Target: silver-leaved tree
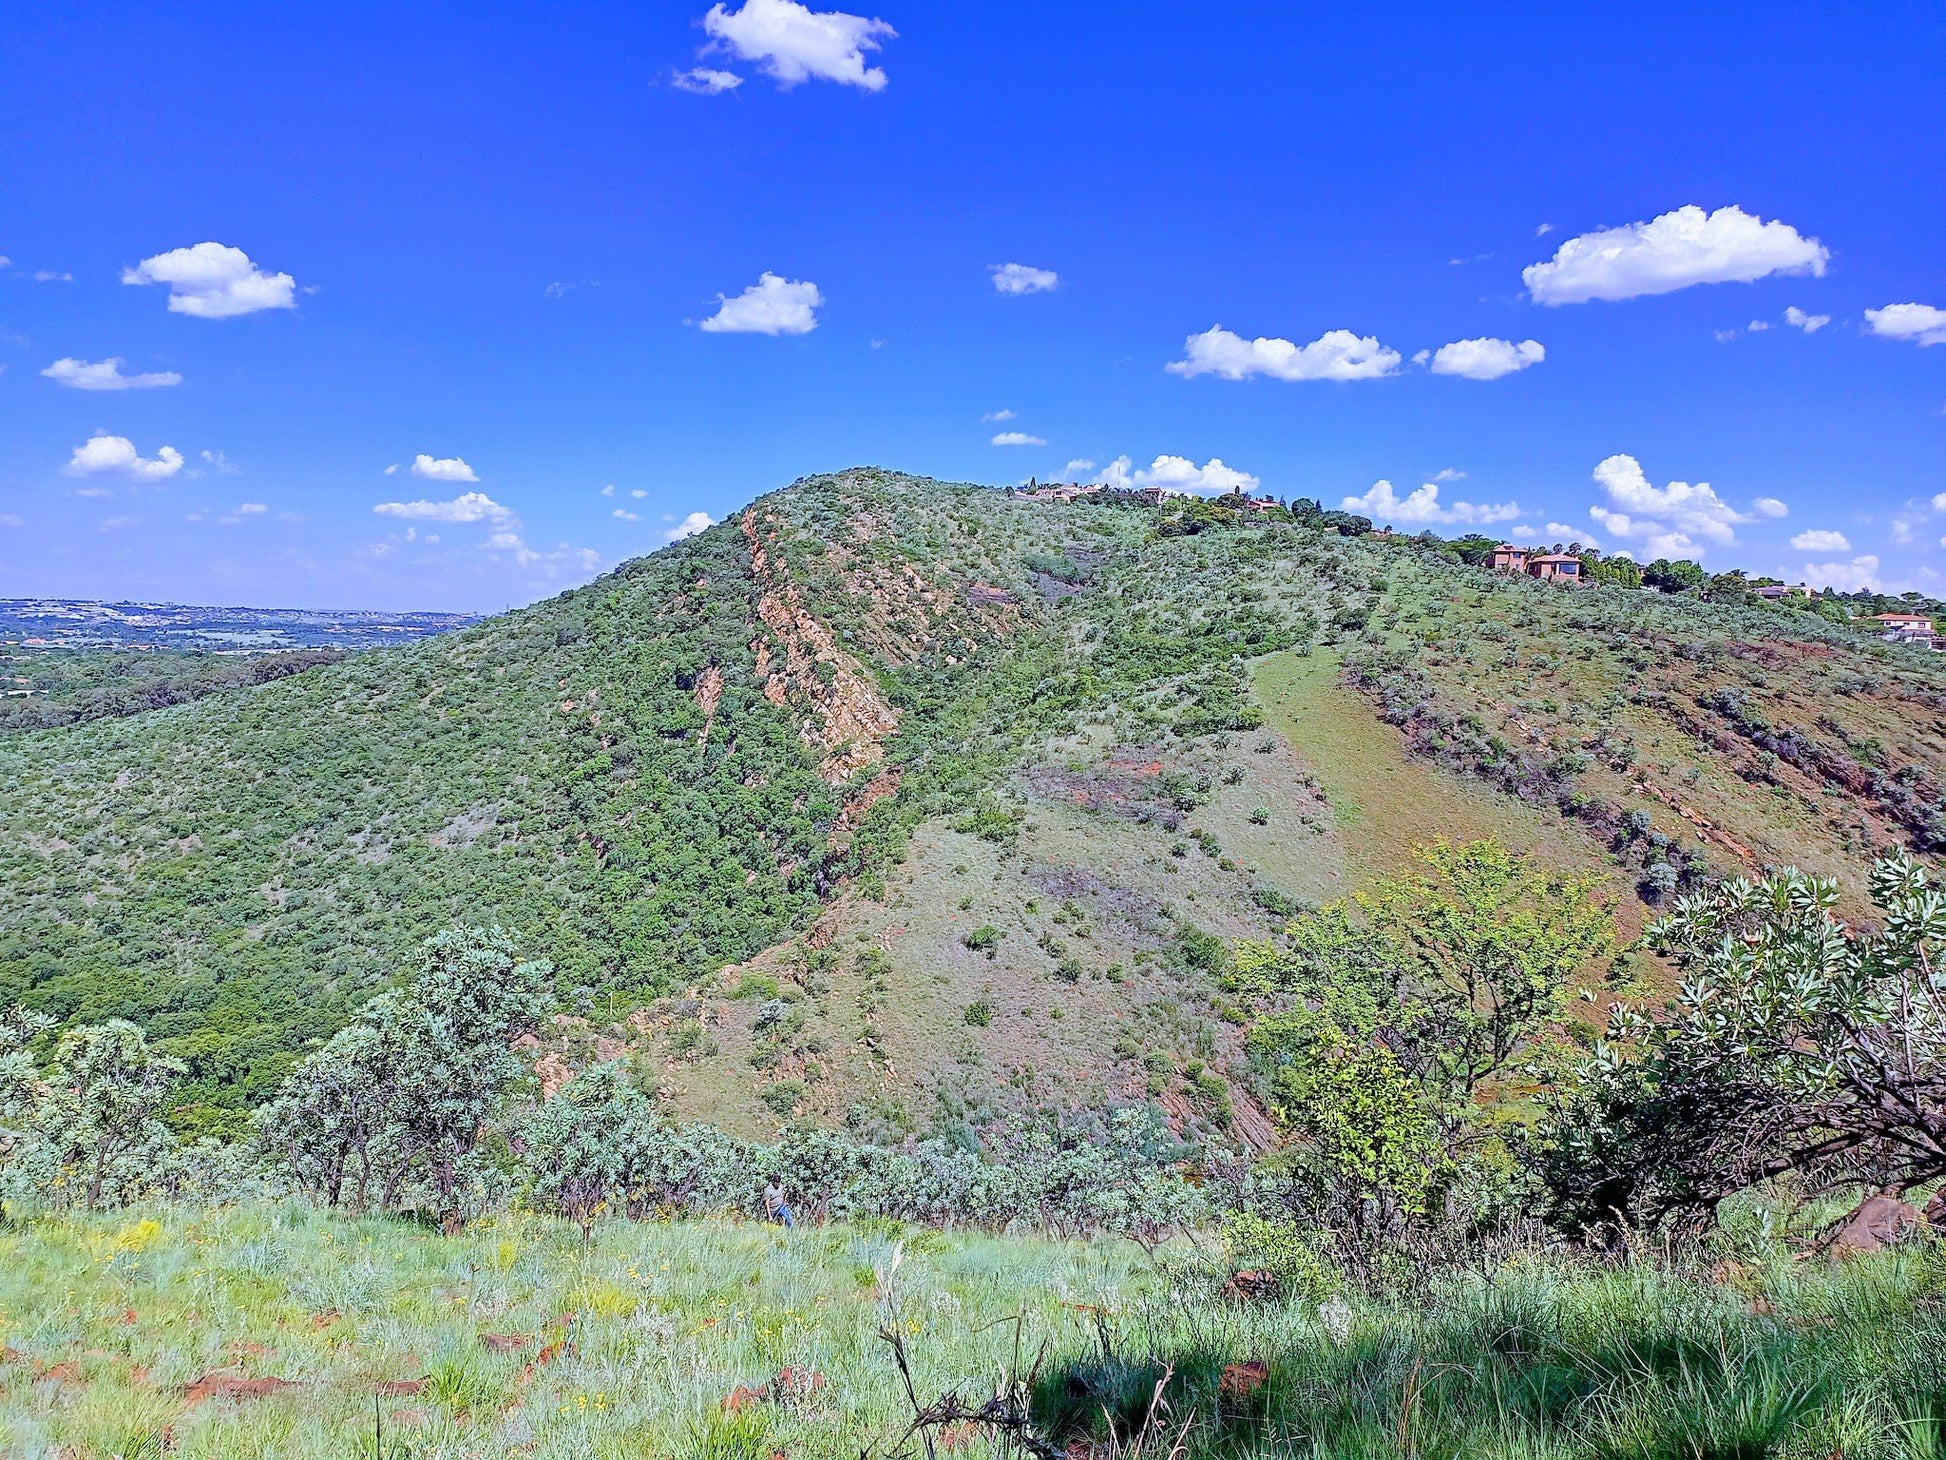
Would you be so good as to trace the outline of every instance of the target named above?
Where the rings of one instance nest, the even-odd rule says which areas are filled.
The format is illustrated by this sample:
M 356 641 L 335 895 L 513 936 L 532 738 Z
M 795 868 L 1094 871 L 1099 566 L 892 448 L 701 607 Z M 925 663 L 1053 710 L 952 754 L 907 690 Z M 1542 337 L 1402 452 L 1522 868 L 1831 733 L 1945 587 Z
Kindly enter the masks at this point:
M 1853 928 L 1836 918 L 1837 884 L 1789 870 L 1758 881 L 1736 880 L 1683 900 L 1648 936 L 1682 974 L 1679 992 L 1656 1011 L 1620 1006 L 1566 1083 L 1543 1138 L 1541 1164 L 1561 1219 L 1586 1230 L 1700 1223 L 1727 1195 L 1790 1173 L 1813 1191 L 1860 1185 L 1898 1195 L 1946 1176 L 1946 898 L 1912 857 L 1902 854 L 1877 862 L 1869 883 L 1879 926 Z
M 553 965 L 519 958 L 514 940 L 499 928 L 445 931 L 426 941 L 421 969 L 408 987 L 374 997 L 327 1044 L 300 1063 L 256 1119 L 266 1147 L 282 1155 L 300 1182 L 335 1206 L 391 1211 L 414 1205 L 444 1217 L 456 1213 L 461 1189 L 472 1178 L 476 1147 L 503 1092 L 524 1069 L 513 1042 L 534 1028 L 547 1008 Z

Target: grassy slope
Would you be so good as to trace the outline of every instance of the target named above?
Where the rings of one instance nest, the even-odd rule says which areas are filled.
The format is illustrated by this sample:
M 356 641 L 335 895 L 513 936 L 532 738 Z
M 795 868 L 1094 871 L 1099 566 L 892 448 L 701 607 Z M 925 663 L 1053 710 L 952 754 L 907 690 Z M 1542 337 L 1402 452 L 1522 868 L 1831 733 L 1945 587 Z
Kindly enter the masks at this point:
M 1237 1033 L 1177 945 L 1183 923 L 1229 938 L 1273 931 L 1258 891 L 1323 902 L 1399 865 L 1414 841 L 1494 832 L 1554 863 L 1610 866 L 1629 931 L 1641 921 L 1605 823 L 1565 820 L 1525 770 L 1585 756 L 1572 786 L 1694 848 L 1700 816 L 1712 868 L 1791 859 L 1859 885 L 1872 848 L 1919 837 L 1915 811 L 1946 774 L 1946 678 L 1938 666 L 1794 614 L 1494 580 L 1402 542 L 1353 542 L 1278 526 L 1155 540 L 1147 512 L 1018 502 L 997 493 L 862 470 L 796 484 L 724 525 L 575 592 L 449 637 L 379 653 L 208 703 L 0 742 L 0 773 L 17 791 L 0 810 L 0 997 L 25 996 L 67 1017 L 132 1013 L 193 1062 L 193 1098 L 234 1102 L 261 1093 L 296 1049 L 393 974 L 420 935 L 454 919 L 503 921 L 561 964 L 563 1000 L 590 1021 L 560 1031 L 572 1057 L 634 1050 L 680 1109 L 753 1132 L 797 1112 L 892 1133 L 1048 1102 L 1082 1109 L 1149 1092 L 1189 1128 L 1222 1124 Z M 1788 725 L 1800 737 L 1770 761 L 1756 739 Z M 1005 933 L 991 957 L 963 942 L 985 924 Z M 771 979 L 790 1010 L 758 1032 Z M 1335 618 L 1310 656 L 1283 647 Z M 1336 683 L 1339 660 L 1356 665 L 1362 697 Z M 1254 702 L 1263 728 L 1223 730 Z
M 794 1232 L 731 1223 L 605 1223 L 588 1250 L 565 1225 L 509 1216 L 452 1235 L 268 1204 L 40 1221 L 0 1234 L 0 1451 L 25 1460 L 171 1454 L 186 1460 L 342 1460 L 370 1444 L 375 1411 L 397 1456 L 600 1460 L 648 1455 L 836 1460 L 897 1438 L 907 1414 L 882 1342 L 878 1274 L 892 1256 L 894 1233 L 830 1227 Z M 1336 1334 L 1310 1301 L 1235 1308 L 1192 1269 L 1164 1279 L 1131 1247 L 951 1233 L 910 1233 L 894 1287 L 922 1398 L 956 1387 L 977 1404 L 1011 1356 L 1018 1316 L 1026 1360 L 1041 1355 L 1036 1418 L 1064 1444 L 1100 1435 L 1104 1413 L 1139 1418 L 1167 1368 L 1168 1438 L 1184 1437 L 1184 1455 L 1461 1456 L 1934 1455 L 1946 1428 L 1942 1264 L 1937 1250 L 1826 1267 L 1781 1255 L 1706 1277 L 1529 1263 L 1488 1284 L 1437 1285 L 1398 1306 L 1353 1306 Z M 788 1365 L 822 1377 L 805 1402 L 723 1407 L 739 1386 L 757 1391 Z M 1223 1384 L 1226 1365 L 1262 1362 L 1256 1385 Z M 964 1434 L 951 1437 L 969 1458 L 996 1453 Z M 267 1394 L 234 1387 L 273 1378 L 289 1386 Z M 1097 1315 L 1112 1340 L 1105 1358 L 1096 1337 Z

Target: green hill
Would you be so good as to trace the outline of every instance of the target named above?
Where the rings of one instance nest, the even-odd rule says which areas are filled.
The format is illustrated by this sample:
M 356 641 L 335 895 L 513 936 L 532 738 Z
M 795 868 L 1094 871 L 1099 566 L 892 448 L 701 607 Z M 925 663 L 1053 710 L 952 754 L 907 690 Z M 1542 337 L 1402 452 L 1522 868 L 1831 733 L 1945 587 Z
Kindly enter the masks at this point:
M 1495 579 L 1416 539 L 1348 538 L 1317 524 L 1174 521 L 1137 503 L 1055 503 L 864 469 L 797 482 L 710 530 L 562 596 L 457 632 L 143 714 L 0 738 L 0 993 L 73 1020 L 133 1016 L 191 1066 L 190 1105 L 231 1112 L 263 1096 L 298 1053 L 403 968 L 421 937 L 452 922 L 501 922 L 560 969 L 559 1059 L 629 1048 L 659 1069 L 670 1106 L 753 1130 L 791 1112 L 886 1133 L 975 1120 L 999 1108 L 1153 1095 L 1181 1125 L 1261 1133 L 1261 1119 L 1231 1072 L 1239 1037 L 1210 974 L 1215 940 L 1269 935 L 1294 906 L 1341 896 L 1430 838 L 1497 835 L 1553 864 L 1604 869 L 1632 927 L 1643 904 L 1710 875 L 1788 861 L 1861 885 L 1873 849 L 1946 847 L 1946 675 L 1938 661 L 1787 608 Z

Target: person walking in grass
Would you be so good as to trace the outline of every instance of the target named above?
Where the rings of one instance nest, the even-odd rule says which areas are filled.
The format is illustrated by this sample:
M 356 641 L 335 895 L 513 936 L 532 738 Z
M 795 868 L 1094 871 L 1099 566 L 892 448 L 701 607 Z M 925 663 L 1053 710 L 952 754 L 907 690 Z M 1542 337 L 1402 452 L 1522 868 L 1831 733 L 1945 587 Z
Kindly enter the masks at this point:
M 764 1188 L 763 1196 L 767 1216 L 770 1220 L 779 1222 L 788 1229 L 794 1229 L 794 1222 L 780 1178 L 773 1176 Z

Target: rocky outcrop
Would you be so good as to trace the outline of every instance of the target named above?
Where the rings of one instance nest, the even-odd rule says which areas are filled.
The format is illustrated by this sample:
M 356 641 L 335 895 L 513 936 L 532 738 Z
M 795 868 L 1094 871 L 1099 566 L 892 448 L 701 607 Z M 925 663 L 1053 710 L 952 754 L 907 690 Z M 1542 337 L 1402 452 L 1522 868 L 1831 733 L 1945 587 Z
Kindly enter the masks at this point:
M 799 728 L 805 744 L 826 753 L 819 774 L 833 786 L 848 781 L 859 770 L 883 760 L 883 744 L 896 732 L 900 713 L 886 701 L 873 677 L 855 658 L 840 648 L 825 625 L 812 613 L 783 565 L 773 560 L 754 511 L 743 513 L 740 524 L 749 544 L 759 615 L 783 655 L 779 664 L 769 644 L 760 640 L 753 648 L 764 695 L 775 704 L 800 703 L 808 710 Z

